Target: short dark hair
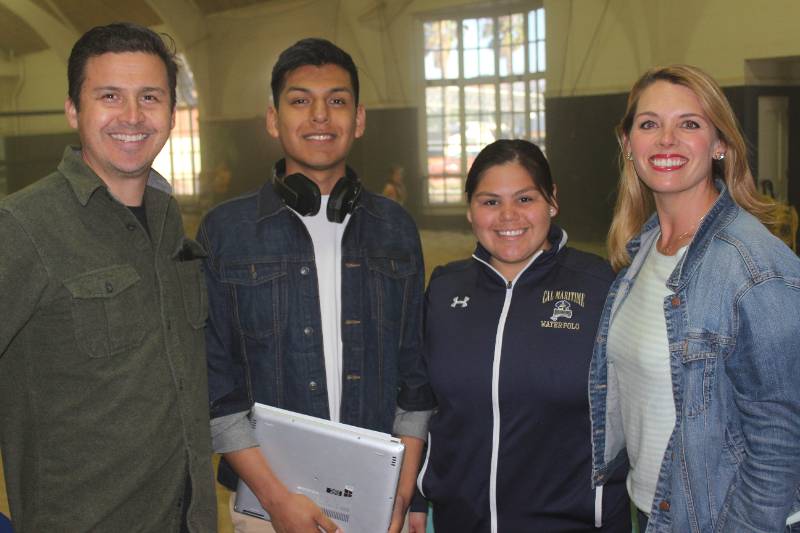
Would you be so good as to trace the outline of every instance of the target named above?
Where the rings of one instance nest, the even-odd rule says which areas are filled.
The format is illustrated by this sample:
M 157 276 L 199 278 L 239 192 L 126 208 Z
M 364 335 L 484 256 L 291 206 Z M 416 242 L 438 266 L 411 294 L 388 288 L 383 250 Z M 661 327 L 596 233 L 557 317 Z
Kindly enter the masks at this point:
M 344 69 L 349 74 L 356 104 L 359 100 L 359 80 L 356 66 L 351 56 L 346 52 L 328 40 L 319 38 L 306 38 L 297 42 L 282 52 L 273 68 L 271 78 L 271 87 L 274 107 L 278 108 L 280 94 L 285 85 L 287 75 L 292 71 L 303 66 L 311 65 L 320 67 L 329 64 L 336 65 Z
M 512 140 L 506 139 L 500 139 L 488 145 L 478 154 L 469 170 L 465 184 L 465 191 L 469 202 L 485 171 L 492 167 L 509 163 L 517 163 L 526 169 L 539 191 L 549 204 L 553 204 L 554 196 L 554 186 L 548 161 L 538 146 L 528 141 L 519 139 Z
M 90 58 L 108 53 L 142 52 L 158 56 L 165 65 L 169 85 L 171 106 L 174 110 L 176 103 L 176 90 L 178 66 L 175 56 L 174 42 L 168 34 L 158 34 L 146 27 L 131 22 L 120 22 L 102 26 L 96 26 L 81 36 L 72 48 L 68 62 L 68 96 L 77 110 L 79 110 L 81 89 L 86 77 L 86 64 Z M 169 40 L 169 46 L 164 40 Z

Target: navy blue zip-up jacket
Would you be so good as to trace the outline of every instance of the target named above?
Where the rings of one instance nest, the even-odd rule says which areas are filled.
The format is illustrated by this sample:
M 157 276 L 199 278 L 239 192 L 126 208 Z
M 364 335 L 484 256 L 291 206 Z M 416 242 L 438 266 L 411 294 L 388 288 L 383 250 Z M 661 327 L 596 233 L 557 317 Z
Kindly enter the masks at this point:
M 434 526 L 437 532 L 511 533 L 600 531 L 630 532 L 630 514 L 622 471 L 596 492 L 591 486 L 591 448 L 588 397 L 588 372 L 595 332 L 607 291 L 615 275 L 600 257 L 564 247 L 567 234 L 553 225 L 548 237 L 552 245 L 510 283 L 489 265 L 490 255 L 479 245 L 473 258 L 435 269 L 426 294 L 425 347 L 429 376 L 439 407 L 431 421 L 428 457 L 419 478 L 421 492 L 434 503 Z

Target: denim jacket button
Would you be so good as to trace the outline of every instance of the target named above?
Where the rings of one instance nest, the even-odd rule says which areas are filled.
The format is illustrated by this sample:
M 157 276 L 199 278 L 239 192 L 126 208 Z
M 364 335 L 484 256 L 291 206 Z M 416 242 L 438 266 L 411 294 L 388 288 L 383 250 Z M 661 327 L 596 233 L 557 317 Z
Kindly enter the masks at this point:
M 308 326 L 303 329 L 303 331 L 304 335 L 309 336 L 313 334 L 313 328 L 309 326 Z
M 315 392 L 318 388 L 318 386 L 317 382 L 312 380 L 308 384 L 308 389 L 313 392 L 314 390 Z
M 677 308 L 680 304 L 680 297 L 678 296 L 674 296 L 671 300 L 671 304 L 673 308 Z
M 670 507 L 670 503 L 668 501 L 664 500 L 662 500 L 659 504 L 659 509 L 662 511 L 669 511 Z
M 309 274 L 310 270 L 311 269 L 307 266 L 302 266 L 300 269 L 300 274 L 303 276 L 305 276 Z

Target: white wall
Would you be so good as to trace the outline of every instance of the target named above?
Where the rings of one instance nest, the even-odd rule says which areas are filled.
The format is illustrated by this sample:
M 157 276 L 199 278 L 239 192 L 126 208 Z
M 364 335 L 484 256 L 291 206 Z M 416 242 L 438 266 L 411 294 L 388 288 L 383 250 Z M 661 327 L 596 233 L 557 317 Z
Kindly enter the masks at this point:
M 791 56 L 800 56 L 800 32 L 796 29 L 800 14 L 799 0 L 772 0 L 756 2 L 749 0 L 544 0 L 547 15 L 548 63 L 548 95 L 553 96 L 626 92 L 641 72 L 655 64 L 686 62 L 704 67 L 724 85 L 745 84 L 745 59 Z M 278 53 L 301 37 L 316 36 L 331 39 L 352 54 L 360 70 L 363 102 L 369 107 L 417 106 L 420 81 L 420 20 L 431 12 L 458 13 L 477 2 L 465 0 L 395 0 L 383 3 L 373 0 L 277 0 L 205 17 L 206 33 L 201 44 L 190 43 L 189 57 L 202 83 L 201 108 L 205 119 L 262 116 L 270 102 L 269 77 Z M 0 76 L 0 110 L 61 109 L 66 91 L 65 65 L 52 52 L 42 52 L 11 60 L 19 62 L 24 76 L 21 87 L 9 76 Z M 24 132 L 64 131 L 68 128 L 61 117 L 25 120 L 16 125 Z M 8 122 L 0 119 L 0 129 Z M 384 4 L 384 13 L 376 8 Z
M 642 72 L 654 65 L 677 63 L 690 63 L 705 69 L 723 86 L 745 84 L 745 59 L 800 56 L 800 33 L 796 22 L 800 19 L 800 3 L 795 0 L 773 0 L 758 2 L 740 0 L 546 0 L 548 52 L 548 90 L 552 96 L 626 92 Z
M 15 75 L 10 75 L 12 67 L 8 66 L 5 70 L 7 75 L 0 77 L 0 111 L 8 112 L 23 111 L 40 111 L 63 110 L 67 91 L 66 66 L 52 51 L 42 51 L 14 58 L 8 61 L 16 71 Z M 0 122 L 0 134 L 7 135 L 64 132 L 70 129 L 63 114 L 13 118 L 3 118 Z

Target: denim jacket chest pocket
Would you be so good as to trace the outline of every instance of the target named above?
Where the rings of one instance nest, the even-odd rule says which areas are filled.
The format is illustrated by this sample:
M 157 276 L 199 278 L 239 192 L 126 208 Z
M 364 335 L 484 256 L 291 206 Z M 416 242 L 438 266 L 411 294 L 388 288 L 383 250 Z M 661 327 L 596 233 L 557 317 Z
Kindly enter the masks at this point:
M 111 266 L 87 272 L 65 280 L 64 285 L 72 296 L 72 313 L 77 343 L 93 358 L 106 357 L 122 353 L 139 345 L 144 337 L 144 322 L 141 314 L 144 296 L 139 286 L 140 276 L 133 266 L 124 264 Z
M 240 262 L 223 265 L 220 273 L 221 281 L 229 287 L 234 304 L 234 313 L 241 333 L 245 336 L 256 339 L 262 339 L 272 336 L 280 327 L 280 321 L 286 317 L 286 304 L 288 297 L 288 281 L 287 268 L 284 262 L 274 261 L 251 262 Z
M 684 401 L 684 413 L 689 418 L 697 417 L 708 409 L 714 395 L 714 388 L 725 357 L 727 353 L 728 341 L 723 337 L 708 333 L 689 333 L 680 348 L 680 360 L 682 368 L 682 394 Z
M 416 266 L 411 257 L 402 253 L 382 252 L 375 252 L 366 257 L 369 275 L 369 285 L 373 293 L 372 304 L 372 315 L 382 321 L 395 325 L 403 323 L 410 289 L 409 285 L 416 271 Z

